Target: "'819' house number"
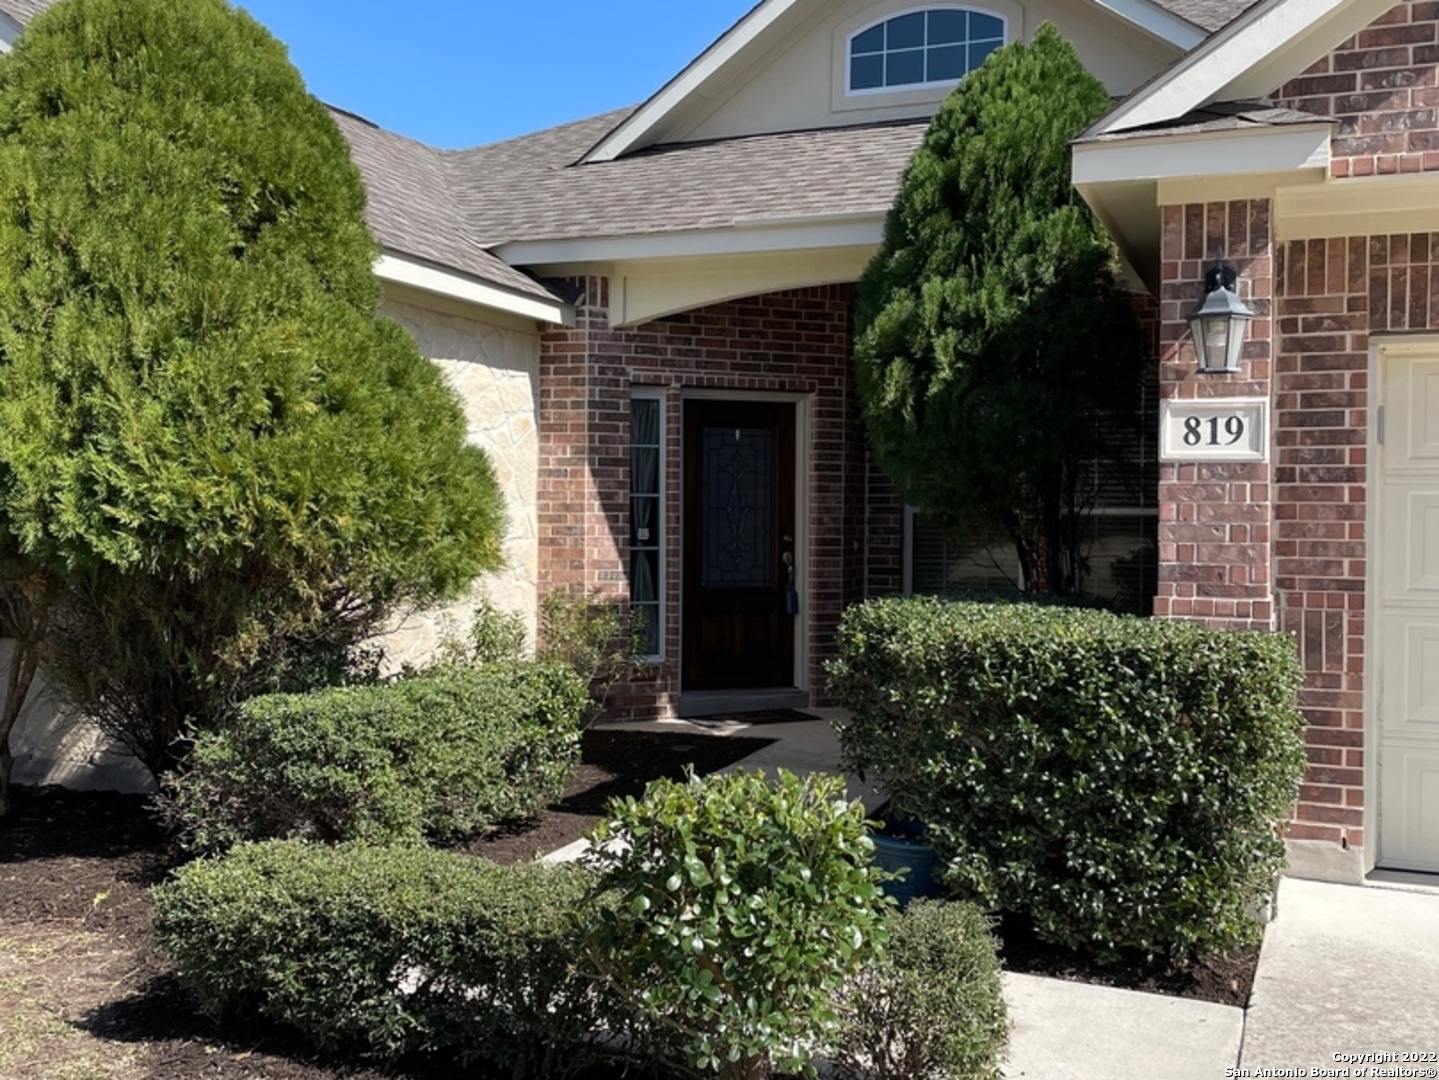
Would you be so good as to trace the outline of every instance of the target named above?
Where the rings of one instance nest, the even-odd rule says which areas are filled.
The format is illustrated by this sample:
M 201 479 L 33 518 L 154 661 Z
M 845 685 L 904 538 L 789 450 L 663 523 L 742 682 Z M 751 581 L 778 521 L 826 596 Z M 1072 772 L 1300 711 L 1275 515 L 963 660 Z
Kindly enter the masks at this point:
M 1160 460 L 1167 461 L 1261 462 L 1268 459 L 1268 435 L 1269 403 L 1267 399 L 1249 398 L 1245 399 L 1165 400 L 1161 403 Z

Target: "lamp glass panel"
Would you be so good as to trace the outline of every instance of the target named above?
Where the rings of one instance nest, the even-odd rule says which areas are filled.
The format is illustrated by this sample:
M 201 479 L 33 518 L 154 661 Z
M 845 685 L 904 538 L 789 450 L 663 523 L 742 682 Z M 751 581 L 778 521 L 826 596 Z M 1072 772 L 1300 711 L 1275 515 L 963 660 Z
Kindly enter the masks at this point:
M 1212 369 L 1226 365 L 1228 345 L 1230 334 L 1229 319 L 1225 316 L 1210 316 L 1202 319 L 1202 330 L 1204 341 L 1204 349 L 1200 359 L 1201 367 Z

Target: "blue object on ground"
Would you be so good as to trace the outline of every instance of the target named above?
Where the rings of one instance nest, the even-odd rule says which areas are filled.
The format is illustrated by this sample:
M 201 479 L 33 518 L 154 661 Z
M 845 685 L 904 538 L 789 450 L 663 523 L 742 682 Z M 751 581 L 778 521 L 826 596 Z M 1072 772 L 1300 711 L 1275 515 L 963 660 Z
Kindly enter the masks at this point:
M 883 886 L 885 892 L 896 900 L 902 910 L 915 898 L 936 895 L 940 890 L 936 874 L 938 858 L 933 848 L 918 840 L 873 833 L 871 837 L 875 847 L 874 860 L 881 868 L 890 872 L 907 871 L 902 877 L 886 882 Z

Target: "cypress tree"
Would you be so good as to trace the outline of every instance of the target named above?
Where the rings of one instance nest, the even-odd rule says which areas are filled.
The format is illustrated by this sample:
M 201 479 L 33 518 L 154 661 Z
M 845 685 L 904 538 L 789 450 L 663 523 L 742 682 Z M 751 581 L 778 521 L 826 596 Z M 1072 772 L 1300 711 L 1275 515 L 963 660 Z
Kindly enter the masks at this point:
M 467 442 L 463 413 L 453 392 L 400 327 L 375 316 L 381 293 L 371 268 L 378 249 L 364 222 L 364 189 L 341 133 L 267 30 L 223 0 L 64 0 L 35 20 L 0 67 L 0 525 L 29 564 L 64 577 L 66 598 L 46 637 L 45 670 L 67 700 L 96 718 L 155 771 L 173 764 L 186 725 L 219 723 L 249 693 L 296 684 L 370 635 L 395 608 L 451 598 L 499 561 L 504 507 L 488 460 Z
M 1029 590 L 1063 592 L 1075 590 L 1082 551 L 1083 516 L 1092 492 L 1092 463 L 1112 455 L 1137 405 L 1145 352 L 1129 298 L 1116 280 L 1113 245 L 1071 184 L 1069 140 L 1110 107 L 1110 97 L 1052 25 L 1045 23 L 1028 46 L 1019 41 L 994 52 L 943 104 L 906 172 L 887 222 L 883 248 L 867 269 L 860 286 L 856 356 L 864 415 L 877 458 L 910 503 L 947 529 L 971 538 L 998 529 L 1014 543 Z

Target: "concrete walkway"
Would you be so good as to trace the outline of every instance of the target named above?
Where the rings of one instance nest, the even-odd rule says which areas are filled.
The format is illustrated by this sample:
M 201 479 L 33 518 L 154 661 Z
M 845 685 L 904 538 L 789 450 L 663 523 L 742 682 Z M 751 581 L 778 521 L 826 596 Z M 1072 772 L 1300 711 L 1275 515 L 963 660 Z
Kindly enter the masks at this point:
M 1348 886 L 1284 879 L 1279 889 L 1276 918 L 1267 929 L 1249 1009 L 1010 973 L 1004 975 L 1004 992 L 1014 1027 L 1004 1076 L 1010 1080 L 1207 1080 L 1242 1075 L 1436 1076 L 1425 1062 L 1409 1073 L 1341 1071 L 1345 1065 L 1335 1054 L 1439 1052 L 1439 888 L 1420 886 Z M 839 772 L 839 744 L 829 721 L 844 714 L 838 710 L 809 710 L 821 716 L 818 722 L 753 726 L 680 721 L 636 725 L 651 730 L 694 730 L 693 724 L 710 734 L 760 736 L 777 740 L 733 767 Z M 850 794 L 875 810 L 884 798 L 855 778 L 847 778 Z M 549 858 L 575 857 L 568 848 Z

